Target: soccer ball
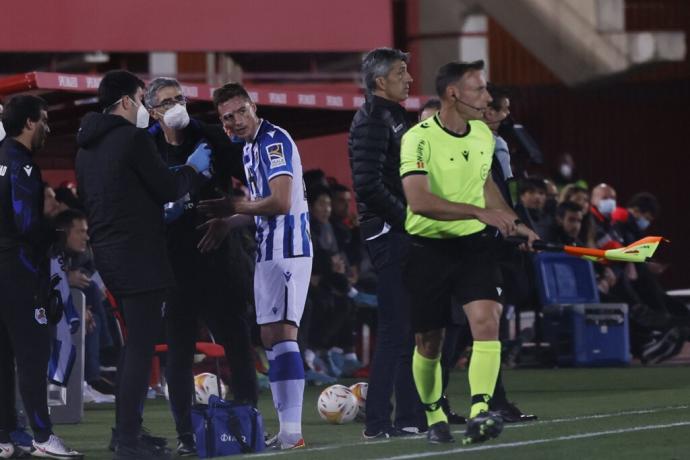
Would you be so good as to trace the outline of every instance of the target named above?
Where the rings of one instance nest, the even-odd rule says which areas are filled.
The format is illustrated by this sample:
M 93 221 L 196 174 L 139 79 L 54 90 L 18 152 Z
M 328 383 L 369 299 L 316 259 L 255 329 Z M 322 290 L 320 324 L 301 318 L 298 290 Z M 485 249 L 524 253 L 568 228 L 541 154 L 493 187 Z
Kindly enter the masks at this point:
M 332 385 L 323 390 L 319 397 L 317 407 L 319 414 L 323 420 L 333 424 L 342 424 L 350 422 L 355 418 L 358 412 L 358 407 L 357 400 L 348 387 L 341 385 Z
M 355 397 L 358 405 L 358 409 L 357 420 L 364 420 L 366 411 L 366 401 L 368 389 L 368 382 L 359 382 L 349 387 L 350 390 Z
M 218 378 L 215 374 L 209 373 L 202 373 L 194 376 L 195 396 L 195 401 L 199 404 L 208 404 L 209 398 L 212 394 L 218 396 Z M 226 386 L 221 382 L 222 399 L 223 397 L 224 399 L 227 393 Z

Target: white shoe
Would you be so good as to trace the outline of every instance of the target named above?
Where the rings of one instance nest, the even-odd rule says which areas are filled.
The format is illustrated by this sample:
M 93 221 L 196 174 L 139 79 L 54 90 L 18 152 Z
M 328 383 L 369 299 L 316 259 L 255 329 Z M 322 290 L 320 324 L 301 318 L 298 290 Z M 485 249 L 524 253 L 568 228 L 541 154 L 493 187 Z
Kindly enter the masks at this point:
M 15 451 L 15 448 L 12 442 L 9 443 L 0 443 L 0 458 L 12 458 L 13 455 Z
M 34 440 L 33 443 L 34 450 L 32 453 L 33 456 L 38 457 L 61 459 L 82 459 L 84 455 L 65 445 L 63 441 L 56 435 L 52 434 L 47 441 L 43 443 L 39 443 Z
M 94 403 L 115 403 L 115 395 L 110 395 L 104 394 L 95 389 L 88 384 L 86 384 L 85 391 L 86 394 L 86 388 L 87 386 Z

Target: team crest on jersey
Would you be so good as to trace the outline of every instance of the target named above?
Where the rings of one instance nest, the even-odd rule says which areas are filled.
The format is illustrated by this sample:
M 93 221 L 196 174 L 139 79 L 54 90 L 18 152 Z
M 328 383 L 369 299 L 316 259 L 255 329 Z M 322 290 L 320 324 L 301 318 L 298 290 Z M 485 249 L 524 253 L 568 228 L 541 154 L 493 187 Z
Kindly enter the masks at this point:
M 286 165 L 286 160 L 282 143 L 273 143 L 266 146 L 266 151 L 269 157 L 270 163 L 270 167 L 274 168 Z
M 41 307 L 35 309 L 35 320 L 40 324 L 44 325 L 48 323 L 48 321 L 46 313 L 45 308 Z

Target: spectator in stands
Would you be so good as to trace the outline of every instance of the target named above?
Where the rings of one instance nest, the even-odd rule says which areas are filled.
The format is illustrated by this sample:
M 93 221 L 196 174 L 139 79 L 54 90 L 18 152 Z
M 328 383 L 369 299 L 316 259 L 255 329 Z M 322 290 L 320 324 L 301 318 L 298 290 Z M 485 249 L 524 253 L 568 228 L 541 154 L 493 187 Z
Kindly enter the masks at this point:
M 576 246 L 582 244 L 579 238 L 580 231 L 582 226 L 583 216 L 583 212 L 581 206 L 571 201 L 566 201 L 558 204 L 556 212 L 556 220 L 547 240 L 554 242 L 563 244 Z
M 589 186 L 586 181 L 579 178 L 575 162 L 573 156 L 569 153 L 563 153 L 558 159 L 556 171 L 553 177 L 558 188 L 561 189 L 570 184 L 574 184 L 585 189 Z
M 660 206 L 658 200 L 653 194 L 645 192 L 641 192 L 634 195 L 627 203 L 625 208 L 616 208 L 612 214 L 612 222 L 619 232 L 623 239 L 623 244 L 628 245 L 642 238 L 653 221 L 658 218 L 660 211 Z
M 556 214 L 556 210 L 558 203 L 559 197 L 559 193 L 558 189 L 556 185 L 552 180 L 548 179 L 543 179 L 546 187 L 546 197 L 544 207 L 544 213 L 550 217 L 552 221 L 555 219 Z
M 6 458 L 18 454 L 9 434 L 16 429 L 17 415 L 15 409 L 15 363 L 19 390 L 34 436 L 33 447 L 36 455 L 55 458 L 81 458 L 82 454 L 66 446 L 60 438 L 53 434 L 47 401 L 47 375 L 50 352 L 50 321 L 57 322 L 59 310 L 51 300 L 56 298 L 50 283 L 48 249 L 52 235 L 44 215 L 44 186 L 39 166 L 35 164 L 31 157 L 44 146 L 49 131 L 47 105 L 43 99 L 29 95 L 19 95 L 10 99 L 2 115 L 2 123 L 7 135 L 0 148 L 0 369 L 0 456 Z
M 175 282 L 165 243 L 165 226 L 162 208 L 165 203 L 176 201 L 197 187 L 210 167 L 210 151 L 202 144 L 176 171 L 171 171 L 161 159 L 151 135 L 144 130 L 149 125 L 149 114 L 144 105 L 144 83 L 131 72 L 115 70 L 105 74 L 98 87 L 98 100 L 103 113 L 89 113 L 82 120 L 77 140 L 80 147 L 75 163 L 80 196 L 84 202 L 90 227 L 89 232 L 96 262 L 104 281 L 117 300 L 123 312 L 127 328 L 127 341 L 122 351 L 118 372 L 116 407 L 116 428 L 113 432 L 115 459 L 152 458 L 166 458 L 170 455 L 161 438 L 142 436 L 141 429 L 143 409 L 157 334 L 162 328 L 162 313 L 167 291 Z
M 259 398 L 252 351 L 248 312 L 252 283 L 249 270 L 243 267 L 242 249 L 238 236 L 242 229 L 232 232 L 215 247 L 198 249 L 203 233 L 196 229 L 206 220 L 195 209 L 199 200 L 220 198 L 219 189 L 227 194 L 232 193 L 232 177 L 245 181 L 240 143 L 232 143 L 220 125 L 210 125 L 188 115 L 186 107 L 187 100 L 178 81 L 170 78 L 155 78 L 148 86 L 144 100 L 155 123 L 148 129 L 164 162 L 171 168 L 183 166 L 199 145 L 207 145 L 210 150 L 213 167 L 213 178 L 194 188 L 180 200 L 165 205 L 167 246 L 176 284 L 166 305 L 165 319 L 168 348 L 166 374 L 171 406 L 178 436 L 177 454 L 190 456 L 196 452 L 191 419 L 191 403 L 194 392 L 192 367 L 199 320 L 203 320 L 217 342 L 223 345 L 231 371 L 230 386 L 234 399 L 256 405 Z
M 521 180 L 518 187 L 519 203 L 516 205 L 515 210 L 521 221 L 533 230 L 543 239 L 547 238 L 549 229 L 553 222 L 552 218 L 544 212 L 544 208 L 546 201 L 546 185 L 543 179 L 533 177 L 529 177 Z
M 331 193 L 331 215 L 330 222 L 332 226 L 339 249 L 345 255 L 349 270 L 348 275 L 351 284 L 354 285 L 358 282 L 359 274 L 359 270 L 363 255 L 363 248 L 357 218 L 357 216 L 350 213 L 350 206 L 352 202 L 352 194 L 349 188 L 339 183 L 335 183 L 330 187 Z
M 401 138 L 411 125 L 401 104 L 408 96 L 412 78 L 407 70 L 408 54 L 396 49 L 379 48 L 371 51 L 365 56 L 362 65 L 362 76 L 367 94 L 366 101 L 356 113 L 351 125 L 348 145 L 362 236 L 378 276 L 378 317 L 377 342 L 371 367 L 366 410 L 366 426 L 363 434 L 366 439 L 383 438 L 407 434 L 402 428 L 424 426 L 424 416 L 412 375 L 411 365 L 414 340 L 410 327 L 409 300 L 402 281 L 402 262 L 407 252 L 409 242 L 404 230 L 406 203 L 399 174 Z M 394 392 L 396 402 L 394 423 L 390 423 L 393 405 L 390 400 Z
M 348 264 L 346 256 L 340 249 L 330 221 L 331 213 L 331 191 L 323 186 L 314 186 L 308 196 L 311 220 L 310 225 L 314 250 L 314 261 L 308 298 L 310 305 L 310 322 L 307 341 L 311 349 L 321 349 L 327 351 L 327 355 L 330 374 L 334 376 L 350 375 L 362 366 L 354 352 L 354 340 L 355 306 L 351 298 L 352 286 L 348 277 Z
M 590 196 L 587 189 L 574 184 L 569 184 L 562 189 L 559 202 L 567 202 L 571 201 L 577 204 L 581 207 L 583 214 L 583 219 L 580 231 L 579 238 L 586 246 L 594 247 L 595 226 L 592 214 L 591 213 Z
M 610 218 L 617 207 L 616 196 L 616 190 L 608 184 L 602 183 L 592 188 L 590 213 L 591 212 L 593 216 L 595 224 L 595 242 L 596 246 L 602 249 L 614 249 L 622 246 L 622 237 L 613 226 Z

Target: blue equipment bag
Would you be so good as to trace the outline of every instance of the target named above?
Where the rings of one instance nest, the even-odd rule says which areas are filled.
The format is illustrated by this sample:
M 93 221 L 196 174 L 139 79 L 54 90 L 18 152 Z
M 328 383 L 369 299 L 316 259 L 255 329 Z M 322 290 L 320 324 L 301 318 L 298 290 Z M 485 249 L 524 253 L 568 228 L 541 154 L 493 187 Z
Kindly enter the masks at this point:
M 199 457 L 204 458 L 258 452 L 265 450 L 263 422 L 260 412 L 253 406 L 224 400 L 215 395 L 210 395 L 208 405 L 202 404 L 194 405 L 192 409 L 192 422 L 196 439 L 196 444 Z

